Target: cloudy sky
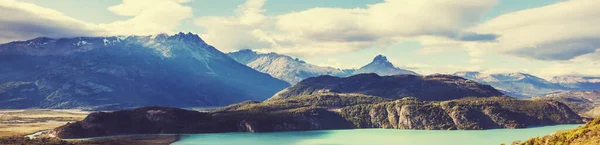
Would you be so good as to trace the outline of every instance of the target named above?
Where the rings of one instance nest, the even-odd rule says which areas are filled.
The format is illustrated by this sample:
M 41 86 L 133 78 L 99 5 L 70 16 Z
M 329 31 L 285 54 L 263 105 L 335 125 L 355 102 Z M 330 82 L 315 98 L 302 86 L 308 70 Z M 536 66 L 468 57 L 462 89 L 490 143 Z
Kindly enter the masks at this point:
M 548 78 L 559 75 L 600 75 L 600 1 L 596 0 L 421 0 L 227 0 L 21 0 L 0 0 L 0 43 L 30 39 L 41 36 L 54 37 L 133 35 L 150 35 L 160 33 L 192 32 L 200 35 L 208 43 L 225 52 L 248 48 L 264 52 L 276 52 L 301 58 L 310 63 L 341 68 L 359 67 L 369 62 L 378 54 L 386 55 L 395 65 L 424 74 L 437 73 L 450 73 L 458 71 L 479 71 L 491 73 L 504 72 L 525 72 Z

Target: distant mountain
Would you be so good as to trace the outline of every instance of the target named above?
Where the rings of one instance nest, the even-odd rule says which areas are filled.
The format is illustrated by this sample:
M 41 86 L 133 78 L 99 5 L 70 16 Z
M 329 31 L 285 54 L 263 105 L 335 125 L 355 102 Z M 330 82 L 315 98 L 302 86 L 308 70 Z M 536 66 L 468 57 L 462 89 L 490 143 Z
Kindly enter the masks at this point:
M 153 36 L 103 37 L 84 37 L 55 39 L 51 38 L 37 38 L 32 40 L 13 42 L 0 45 L 0 108 L 121 108 L 154 105 L 181 107 L 220 106 L 247 100 L 264 100 L 290 84 L 254 70 L 237 62 L 218 50 L 204 42 L 198 35 L 180 33 L 175 35 L 162 34 Z
M 382 76 L 387 76 L 391 75 L 404 74 L 418 75 L 418 74 L 412 71 L 398 68 L 399 67 L 395 67 L 392 63 L 388 61 L 387 57 L 382 55 L 377 55 L 373 60 L 372 62 L 364 66 L 353 72 L 353 74 L 371 73 L 375 73 Z
M 549 100 L 553 100 L 561 102 L 565 104 L 571 108 L 575 112 L 582 116 L 591 118 L 600 117 L 600 91 L 563 91 L 561 92 L 551 93 L 546 95 L 534 98 L 534 99 Z
M 325 75 L 344 77 L 355 74 L 368 73 L 375 73 L 383 76 L 387 75 L 406 74 L 418 75 L 418 74 L 409 70 L 401 69 L 396 67 L 390 62 L 389 62 L 385 56 L 381 55 L 376 56 L 372 62 L 358 69 L 340 69 L 336 68 L 319 66 L 307 63 L 297 58 L 293 58 L 289 56 L 275 53 L 270 53 L 264 54 L 255 52 L 249 49 L 245 49 L 235 52 L 228 53 L 228 55 L 237 61 L 261 72 L 270 74 L 274 77 L 288 82 L 291 84 L 295 84 L 307 78 Z
M 351 93 L 377 96 L 385 98 L 397 99 L 407 97 L 413 97 L 427 101 L 439 101 L 463 98 L 466 97 L 480 97 L 503 96 L 502 93 L 490 86 L 477 83 L 477 82 L 450 75 L 436 75 L 424 76 L 406 75 L 380 76 L 371 72 L 370 74 L 361 74 L 343 78 L 331 76 L 322 76 L 310 78 L 302 81 L 294 85 L 279 92 L 268 100 L 271 100 L 290 98 L 303 95 L 323 93 Z
M 250 67 L 258 71 L 269 74 L 274 77 L 285 81 L 291 84 L 297 83 L 304 79 L 317 76 L 324 75 L 343 76 L 347 76 L 348 74 L 347 70 L 343 70 L 330 67 L 323 67 L 307 63 L 297 58 L 293 58 L 289 56 L 273 53 L 261 54 L 248 49 L 235 52 L 228 53 L 229 56 L 237 61 Z
M 485 74 L 478 72 L 458 72 L 453 74 L 453 75 L 476 81 L 480 83 L 486 84 L 490 85 L 499 90 L 505 94 L 513 97 L 524 98 L 544 95 L 549 93 L 561 91 L 569 89 L 562 86 L 532 75 L 524 73 L 507 73 L 489 74 Z
M 556 83 L 565 87 L 578 90 L 600 90 L 600 77 L 596 77 L 578 76 L 557 76 L 550 80 L 551 82 Z

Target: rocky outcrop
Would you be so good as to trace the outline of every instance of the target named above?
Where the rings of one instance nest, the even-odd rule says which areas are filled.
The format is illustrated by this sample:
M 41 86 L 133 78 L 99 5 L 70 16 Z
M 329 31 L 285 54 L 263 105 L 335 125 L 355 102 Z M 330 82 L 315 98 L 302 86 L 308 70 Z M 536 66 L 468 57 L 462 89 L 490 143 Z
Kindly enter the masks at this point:
M 504 95 L 492 87 L 459 77 L 448 75 L 434 75 L 426 76 L 406 75 L 380 76 L 376 74 L 361 74 L 343 78 L 328 76 L 321 76 L 307 79 L 297 84 L 283 90 L 279 92 L 268 100 L 291 98 L 297 96 L 326 92 L 339 93 L 355 93 L 395 99 L 407 97 L 415 97 L 422 100 L 429 101 L 439 101 L 463 98 L 464 97 L 481 97 L 500 96 Z
M 350 119 L 355 125 L 361 128 L 381 128 L 404 129 L 424 129 L 428 130 L 453 129 L 469 130 L 478 129 L 509 128 L 522 128 L 530 126 L 560 124 L 581 123 L 582 119 L 563 104 L 555 101 L 528 101 L 502 97 L 494 97 L 492 98 L 482 98 L 476 99 L 472 98 L 439 102 L 426 102 L 415 100 L 406 99 L 370 105 L 359 105 L 342 108 L 340 112 L 344 118 Z
M 48 38 L 41 38 L 25 41 L 18 41 L 0 45 L 0 108 L 67 108 L 106 109 L 125 108 L 154 105 L 180 107 L 221 106 L 248 100 L 265 100 L 282 89 L 289 86 L 289 84 L 236 62 L 228 56 L 207 44 L 197 35 L 189 33 L 181 33 L 173 35 L 162 34 L 153 36 L 105 37 Z
M 600 117 L 600 91 L 564 91 L 560 92 L 552 93 L 542 96 L 532 98 L 535 100 L 553 100 L 561 102 L 569 106 L 572 110 L 576 112 L 582 116 L 592 118 Z
M 92 113 L 82 121 L 69 124 L 56 129 L 51 133 L 61 138 L 78 138 L 125 134 L 206 133 L 229 132 L 266 132 L 365 128 L 418 129 L 434 130 L 463 129 L 522 128 L 532 126 L 575 123 L 582 123 L 581 118 L 562 103 L 544 100 L 534 101 L 520 100 L 504 97 L 480 98 L 471 98 L 438 102 L 423 101 L 412 98 L 397 100 L 359 94 L 343 94 L 326 93 L 300 96 L 288 99 L 272 100 L 261 103 L 250 101 L 232 105 L 209 112 L 199 112 L 173 108 L 151 107 L 111 112 Z

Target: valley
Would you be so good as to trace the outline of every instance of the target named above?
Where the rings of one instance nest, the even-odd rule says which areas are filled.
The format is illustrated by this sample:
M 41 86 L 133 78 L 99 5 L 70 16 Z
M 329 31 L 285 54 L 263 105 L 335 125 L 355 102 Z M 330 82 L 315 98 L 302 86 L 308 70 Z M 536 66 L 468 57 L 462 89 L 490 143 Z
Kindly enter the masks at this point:
M 69 122 L 74 122 L 83 120 L 90 112 L 77 110 L 61 110 L 39 109 L 29 109 L 25 110 L 0 110 L 0 137 L 15 136 L 23 136 L 31 134 L 38 131 L 47 130 L 51 130 L 55 128 L 63 125 Z

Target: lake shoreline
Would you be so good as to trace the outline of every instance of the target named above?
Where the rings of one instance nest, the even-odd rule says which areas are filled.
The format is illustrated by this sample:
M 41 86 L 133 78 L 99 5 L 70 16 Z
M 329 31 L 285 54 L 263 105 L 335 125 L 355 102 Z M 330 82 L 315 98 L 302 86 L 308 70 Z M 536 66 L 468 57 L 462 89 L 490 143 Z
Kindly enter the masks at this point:
M 447 133 L 451 134 L 460 133 L 474 133 L 476 134 L 490 132 L 500 132 L 504 131 L 517 132 L 540 129 L 551 128 L 558 128 L 557 130 L 553 130 L 549 132 L 545 132 L 538 135 L 551 134 L 566 129 L 575 128 L 585 124 L 565 124 L 561 125 L 553 125 L 511 129 L 498 129 L 476 130 L 419 130 L 397 129 L 365 128 L 367 129 L 347 129 L 325 130 L 294 131 L 276 132 L 260 132 L 256 133 L 246 132 L 236 132 L 214 133 L 188 134 L 139 134 L 123 135 L 75 139 L 63 139 L 63 140 L 74 143 L 95 143 L 118 142 L 124 142 L 136 144 L 165 145 L 190 142 L 188 141 L 193 139 L 197 136 L 217 136 L 221 138 L 225 136 L 240 136 L 248 138 L 258 138 L 257 140 L 261 138 L 261 136 L 277 136 L 293 134 L 294 135 L 311 135 L 318 134 L 312 137 L 317 137 L 326 138 L 330 137 L 329 132 L 344 133 L 362 132 L 381 133 L 396 133 L 411 132 L 411 134 L 440 133 Z M 299 137 L 296 141 L 309 141 L 314 139 Z M 519 138 L 515 138 L 514 140 L 519 140 Z M 560 128 L 566 126 L 566 128 Z
M 433 130 L 411 129 L 400 129 L 378 128 L 364 128 L 342 129 L 337 129 L 315 130 L 289 131 L 265 132 L 226 132 L 204 133 L 182 134 L 128 134 L 108 136 L 102 136 L 87 138 L 76 138 L 62 139 L 60 140 L 73 141 L 98 140 L 102 139 L 119 138 L 133 138 L 137 137 L 158 136 L 176 136 L 178 141 L 183 136 L 190 135 L 213 134 L 265 134 L 288 133 L 296 133 L 309 132 L 332 131 L 342 131 L 365 130 L 382 130 L 391 131 L 395 130 L 400 131 L 457 131 L 455 132 L 462 131 L 483 131 L 506 130 L 522 130 L 540 128 L 557 126 L 572 125 L 577 125 L 581 126 L 586 124 L 555 124 L 557 125 L 533 126 L 525 128 L 499 128 L 491 129 L 469 130 Z
M 279 132 L 257 133 L 240 132 L 224 133 L 190 134 L 182 135 L 179 141 L 173 143 L 173 145 L 234 144 L 250 144 L 273 145 L 309 145 L 332 144 L 357 145 L 366 144 L 379 144 L 383 145 L 404 144 L 425 145 L 450 144 L 473 145 L 510 143 L 517 140 L 525 140 L 529 138 L 534 137 L 553 134 L 560 131 L 576 128 L 583 124 L 571 124 L 569 125 L 556 125 L 517 129 L 500 129 L 478 130 L 410 130 L 388 129 L 359 129 L 337 130 L 296 131 L 292 132 Z M 221 140 L 226 137 L 228 140 Z M 431 138 L 436 138 L 436 140 L 431 140 Z M 370 138 L 367 140 L 363 139 Z

